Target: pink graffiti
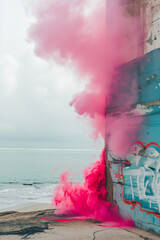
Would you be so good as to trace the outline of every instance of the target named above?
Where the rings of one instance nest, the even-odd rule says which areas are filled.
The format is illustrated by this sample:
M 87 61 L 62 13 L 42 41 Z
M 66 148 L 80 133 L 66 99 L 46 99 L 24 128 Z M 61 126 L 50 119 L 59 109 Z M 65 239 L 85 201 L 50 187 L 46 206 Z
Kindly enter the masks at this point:
M 115 178 L 119 179 L 118 180 L 118 181 L 122 180 L 122 176 L 119 170 L 116 174 L 115 172 Z

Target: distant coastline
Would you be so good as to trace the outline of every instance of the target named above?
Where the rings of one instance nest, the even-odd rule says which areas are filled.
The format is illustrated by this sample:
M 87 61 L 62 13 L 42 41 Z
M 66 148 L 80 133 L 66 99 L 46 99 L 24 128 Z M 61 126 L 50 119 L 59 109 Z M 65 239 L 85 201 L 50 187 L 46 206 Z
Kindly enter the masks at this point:
M 100 152 L 103 150 L 101 149 L 76 149 L 72 148 L 74 149 L 67 148 L 69 149 L 65 148 L 60 149 L 62 148 L 10 148 L 12 147 L 8 148 L 3 148 L 5 147 L 1 148 L 0 147 L 0 151 L 3 150 L 19 150 L 21 151 L 26 150 L 31 151 L 29 150 L 34 151 L 61 151 L 59 152 L 64 151 L 73 151 L 78 152 L 78 151 L 82 152 L 80 151 L 87 152 Z

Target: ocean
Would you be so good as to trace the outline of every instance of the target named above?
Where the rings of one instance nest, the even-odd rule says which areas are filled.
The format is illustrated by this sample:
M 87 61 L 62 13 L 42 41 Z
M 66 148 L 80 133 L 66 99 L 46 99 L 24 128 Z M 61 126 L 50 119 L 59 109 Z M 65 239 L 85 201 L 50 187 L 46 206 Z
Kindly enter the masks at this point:
M 79 149 L 44 149 L 22 148 L 0 148 L 0 211 L 4 211 L 9 209 L 13 209 L 19 206 L 31 205 L 37 203 L 51 203 L 51 199 L 53 196 L 53 191 L 55 187 L 58 183 L 60 174 L 65 171 L 69 171 L 71 173 L 71 177 L 72 181 L 76 182 L 78 181 L 83 182 L 82 174 L 82 170 L 90 164 L 95 161 L 99 159 L 100 152 L 99 150 Z

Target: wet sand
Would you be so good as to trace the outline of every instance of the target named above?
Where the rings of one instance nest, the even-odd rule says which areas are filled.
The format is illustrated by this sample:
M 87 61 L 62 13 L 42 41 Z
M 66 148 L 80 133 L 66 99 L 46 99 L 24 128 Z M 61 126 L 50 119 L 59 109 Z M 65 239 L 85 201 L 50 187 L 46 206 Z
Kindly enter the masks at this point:
M 143 240 L 141 239 L 150 240 L 156 240 L 160 239 L 160 237 L 136 228 L 112 228 L 112 223 L 107 224 L 108 227 L 103 227 L 103 223 L 98 222 L 91 219 L 75 221 L 67 216 L 59 216 L 54 214 L 54 209 L 51 209 L 51 206 L 47 204 L 36 204 L 36 205 L 24 207 L 19 209 L 15 211 L 4 212 L 0 213 L 0 240 L 19 240 L 24 239 L 37 240 L 41 239 L 50 240 L 98 240 L 134 240 Z M 59 221 L 62 217 L 68 220 L 64 222 Z

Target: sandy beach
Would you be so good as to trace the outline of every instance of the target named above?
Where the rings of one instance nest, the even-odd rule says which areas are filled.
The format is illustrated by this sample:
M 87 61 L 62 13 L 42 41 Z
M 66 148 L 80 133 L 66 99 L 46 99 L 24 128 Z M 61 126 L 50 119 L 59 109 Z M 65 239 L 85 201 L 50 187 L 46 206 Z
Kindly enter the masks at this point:
M 90 219 L 85 220 L 81 219 L 70 218 L 67 216 L 59 216 L 54 214 L 54 211 L 49 204 L 35 204 L 35 205 L 23 207 L 15 211 L 1 212 L 0 215 L 0 240 L 18 240 L 25 239 L 36 240 L 41 239 L 52 240 L 50 239 L 59 240 L 108 240 L 106 239 L 115 240 L 122 240 L 126 239 L 131 240 L 131 239 L 140 240 L 144 239 L 147 240 L 157 240 L 160 238 L 158 236 L 134 227 L 132 228 L 124 228 L 112 227 L 114 223 L 101 223 L 97 221 Z M 66 221 L 61 221 L 62 217 Z

